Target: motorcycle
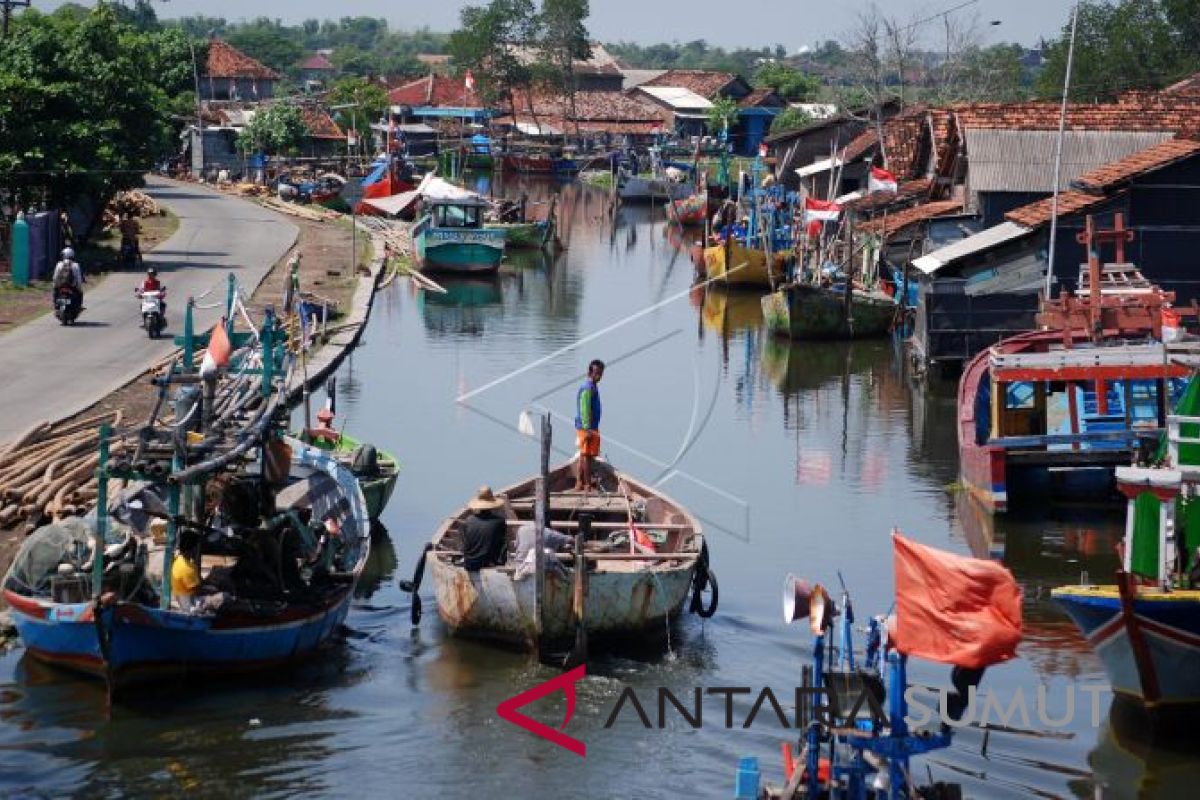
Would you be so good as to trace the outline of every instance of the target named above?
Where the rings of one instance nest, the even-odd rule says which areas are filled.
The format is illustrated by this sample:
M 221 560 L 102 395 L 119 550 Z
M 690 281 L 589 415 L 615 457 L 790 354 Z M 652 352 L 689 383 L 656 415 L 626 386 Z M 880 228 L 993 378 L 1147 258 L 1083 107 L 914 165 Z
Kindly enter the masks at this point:
M 166 288 L 159 290 L 144 290 L 139 289 L 135 291 L 141 302 L 142 327 L 147 331 L 149 338 L 156 340 L 166 326 L 164 310 L 164 303 L 166 292 Z
M 81 303 L 77 304 L 74 299 L 72 288 L 66 286 L 61 286 L 54 291 L 54 314 L 63 326 L 73 325 L 81 310 Z

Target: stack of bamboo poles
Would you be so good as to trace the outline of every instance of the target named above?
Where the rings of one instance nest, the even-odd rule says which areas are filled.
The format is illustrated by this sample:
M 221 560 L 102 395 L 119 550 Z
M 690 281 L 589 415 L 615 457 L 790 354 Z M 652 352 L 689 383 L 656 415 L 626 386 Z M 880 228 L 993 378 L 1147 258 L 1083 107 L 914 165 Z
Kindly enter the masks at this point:
M 270 209 L 311 221 L 318 222 L 339 219 L 342 215 L 337 212 L 318 207 L 308 206 L 302 206 L 268 197 L 258 200 L 262 205 Z
M 57 518 L 85 513 L 95 503 L 97 491 L 96 471 L 99 461 L 99 427 L 106 423 L 115 427 L 121 423 L 123 412 L 118 410 L 71 422 L 55 424 L 40 422 L 0 450 L 0 528 L 10 528 L 21 522 L 37 524 L 46 516 Z M 110 453 L 119 454 L 125 446 L 123 441 L 112 442 Z

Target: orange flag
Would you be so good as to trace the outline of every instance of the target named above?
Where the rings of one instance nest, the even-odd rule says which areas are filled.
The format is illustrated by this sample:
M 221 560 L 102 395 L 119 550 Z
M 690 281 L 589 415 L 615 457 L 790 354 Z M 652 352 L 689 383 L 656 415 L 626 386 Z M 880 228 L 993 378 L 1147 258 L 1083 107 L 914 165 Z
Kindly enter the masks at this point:
M 916 543 L 893 531 L 896 596 L 896 625 L 892 639 L 898 651 L 907 655 L 968 668 L 981 668 L 1013 658 L 1022 634 L 1021 591 L 1010 571 L 997 562 L 960 556 Z

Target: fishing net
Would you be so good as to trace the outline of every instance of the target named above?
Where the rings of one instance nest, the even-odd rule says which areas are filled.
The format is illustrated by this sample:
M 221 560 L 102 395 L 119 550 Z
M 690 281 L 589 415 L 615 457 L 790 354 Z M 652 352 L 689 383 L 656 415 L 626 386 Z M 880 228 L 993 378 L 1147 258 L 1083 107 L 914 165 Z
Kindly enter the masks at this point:
M 72 564 L 76 573 L 81 572 L 91 556 L 93 531 L 89 525 L 79 518 L 69 518 L 44 526 L 34 531 L 21 545 L 4 580 L 4 588 L 26 596 L 49 596 L 52 578 L 58 575 L 60 564 Z

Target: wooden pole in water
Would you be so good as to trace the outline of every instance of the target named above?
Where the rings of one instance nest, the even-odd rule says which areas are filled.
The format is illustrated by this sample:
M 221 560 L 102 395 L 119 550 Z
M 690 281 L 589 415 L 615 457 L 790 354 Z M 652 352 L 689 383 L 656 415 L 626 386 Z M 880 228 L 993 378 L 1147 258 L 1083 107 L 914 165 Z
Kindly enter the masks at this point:
M 574 648 L 569 657 L 567 666 L 572 667 L 586 662 L 587 654 L 586 611 L 587 579 L 587 561 L 585 553 L 585 543 L 590 536 L 592 517 L 590 513 L 584 512 L 579 515 L 580 528 L 575 540 L 575 566 L 573 608 L 576 621 L 576 635 Z
M 545 572 L 544 531 L 549 522 L 550 505 L 548 481 L 549 461 L 552 432 L 550 417 L 547 412 L 540 417 L 540 471 L 536 480 L 535 525 L 535 646 L 540 658 L 543 627 L 543 602 L 545 587 Z

